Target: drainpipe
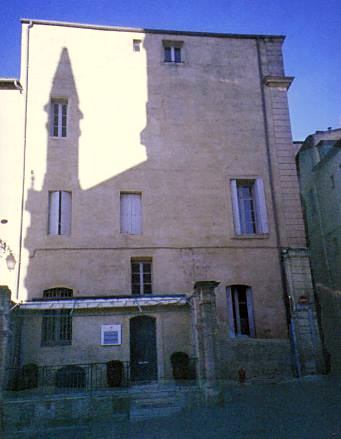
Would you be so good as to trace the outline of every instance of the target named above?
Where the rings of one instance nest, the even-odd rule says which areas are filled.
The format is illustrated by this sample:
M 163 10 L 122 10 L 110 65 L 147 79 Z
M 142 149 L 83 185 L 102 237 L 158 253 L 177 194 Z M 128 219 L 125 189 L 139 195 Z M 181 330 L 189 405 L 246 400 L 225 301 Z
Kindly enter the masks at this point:
M 28 94 L 29 62 L 29 46 L 30 30 L 33 26 L 33 21 L 30 21 L 27 27 L 26 50 L 26 62 L 25 95 L 24 123 L 24 132 L 23 155 L 23 163 L 22 186 L 21 202 L 20 223 L 19 248 L 18 263 L 17 283 L 16 290 L 16 298 L 18 301 L 19 295 L 19 290 L 21 270 L 22 249 L 23 239 L 23 227 L 24 203 L 25 183 L 26 161 L 27 133 L 27 118 L 28 98 Z
M 20 91 L 20 94 L 22 94 L 23 89 L 19 82 L 20 81 L 14 80 L 14 85 L 16 89 Z

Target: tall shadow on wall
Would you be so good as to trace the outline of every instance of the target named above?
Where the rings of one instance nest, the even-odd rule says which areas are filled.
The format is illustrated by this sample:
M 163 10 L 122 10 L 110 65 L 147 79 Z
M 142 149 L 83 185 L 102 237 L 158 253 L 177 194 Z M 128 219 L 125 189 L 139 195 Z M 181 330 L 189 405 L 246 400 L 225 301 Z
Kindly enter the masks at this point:
M 68 99 L 68 130 L 66 139 L 50 137 L 50 125 L 46 125 L 47 150 L 45 175 L 42 190 L 34 190 L 34 173 L 25 206 L 31 219 L 25 240 L 25 248 L 31 253 L 24 284 L 30 295 L 29 299 L 42 297 L 44 289 L 60 286 L 74 288 L 78 296 L 100 296 L 130 294 L 129 266 L 131 252 L 124 253 L 123 249 L 146 248 L 144 256 L 152 256 L 153 248 L 172 245 L 176 242 L 183 247 L 193 245 L 186 231 L 193 228 L 193 205 L 199 205 L 202 201 L 187 170 L 193 170 L 197 173 L 211 165 L 200 158 L 201 146 L 197 139 L 207 142 L 208 138 L 205 107 L 205 89 L 197 90 L 186 66 L 180 65 L 166 65 L 157 55 L 161 55 L 162 35 L 146 35 L 143 43 L 146 59 L 146 102 L 141 102 L 141 107 L 145 113 L 145 125 L 135 138 L 145 150 L 146 158 L 135 165 L 112 174 L 110 178 L 98 179 L 98 184 L 82 190 L 79 174 L 79 165 L 81 130 L 81 123 L 93 124 L 94 114 L 83 114 L 77 90 L 77 81 L 74 76 L 68 50 L 63 47 L 53 79 L 50 94 L 46 99 L 45 112 L 50 123 L 51 98 Z M 70 235 L 48 235 L 49 194 L 52 190 L 72 192 L 72 222 Z M 144 230 L 141 236 L 128 236 L 120 233 L 120 195 L 122 191 L 143 193 Z M 178 289 L 158 291 L 164 293 L 181 293 L 191 289 L 197 271 L 205 276 L 206 264 L 199 255 L 192 264 L 191 250 L 183 250 L 179 264 Z M 112 138 L 103 138 L 113 157 L 120 152 L 119 146 L 115 145 L 115 125 L 106 131 Z M 128 100 L 131 83 L 127 80 L 123 85 L 114 80 L 111 89 L 124 88 Z M 100 102 L 110 101 L 114 95 L 102 95 Z M 186 154 L 188 147 L 197 149 L 198 155 Z M 197 119 L 203 122 L 202 134 L 200 124 L 192 124 Z M 91 78 L 89 86 L 98 87 Z M 98 152 L 93 144 L 93 155 Z M 127 130 L 132 129 L 127 120 Z M 99 134 L 101 127 L 95 126 Z M 106 93 L 103 87 L 99 93 Z M 168 206 L 176 206 L 171 211 Z
M 24 244 L 29 253 L 29 261 L 26 274 L 25 285 L 31 297 L 42 297 L 42 289 L 47 288 L 54 283 L 63 285 L 68 279 L 60 277 L 52 279 L 54 271 L 63 265 L 63 256 L 56 257 L 56 249 L 61 249 L 71 247 L 70 236 L 66 235 L 49 235 L 49 193 L 53 191 L 63 191 L 75 194 L 80 190 L 78 174 L 79 166 L 79 139 L 81 135 L 80 125 L 83 115 L 79 107 L 79 98 L 67 48 L 63 48 L 61 52 L 57 67 L 54 75 L 50 94 L 46 100 L 46 104 L 43 109 L 47 115 L 46 133 L 47 143 L 46 168 L 42 187 L 39 191 L 35 189 L 35 169 L 31 170 L 31 184 L 28 190 L 25 208 L 30 215 L 30 224 L 26 233 Z M 52 117 L 51 98 L 56 99 L 56 102 L 67 102 L 67 130 L 66 137 L 53 137 L 51 130 Z M 53 249 L 52 256 L 47 249 Z M 42 258 L 37 257 L 42 251 Z M 35 154 L 32 150 L 28 154 Z

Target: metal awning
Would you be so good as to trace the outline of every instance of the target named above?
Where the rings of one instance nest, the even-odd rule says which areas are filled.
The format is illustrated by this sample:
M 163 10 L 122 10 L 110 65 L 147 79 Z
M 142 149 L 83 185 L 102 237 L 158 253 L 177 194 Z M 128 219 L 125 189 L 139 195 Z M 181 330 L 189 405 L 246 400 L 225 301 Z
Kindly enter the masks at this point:
M 187 305 L 189 299 L 184 295 L 180 295 L 178 296 L 137 297 L 125 298 L 113 297 L 107 298 L 83 299 L 53 300 L 30 301 L 22 303 L 18 306 L 23 310 L 48 310 L 71 309 L 75 310 L 80 309 L 119 308 L 134 307 L 165 306 L 171 305 L 180 306 Z

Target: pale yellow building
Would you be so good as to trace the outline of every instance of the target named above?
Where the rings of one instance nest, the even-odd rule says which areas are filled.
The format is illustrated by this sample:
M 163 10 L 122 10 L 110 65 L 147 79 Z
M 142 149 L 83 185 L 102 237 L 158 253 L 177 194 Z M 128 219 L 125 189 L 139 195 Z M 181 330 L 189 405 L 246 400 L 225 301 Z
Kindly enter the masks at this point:
M 239 35 L 133 29 L 30 20 L 22 21 L 22 45 L 21 86 L 15 106 L 17 124 L 11 131 L 21 152 L 11 167 L 20 169 L 6 183 L 18 189 L 15 208 L 6 214 L 16 233 L 18 267 L 11 280 L 12 300 L 19 303 L 14 312 L 21 323 L 20 350 L 20 364 L 34 363 L 38 366 L 95 363 L 120 360 L 126 363 L 132 380 L 172 378 L 171 354 L 179 351 L 197 359 L 199 374 L 204 378 L 210 365 L 205 362 L 205 334 L 196 313 L 194 287 L 197 281 L 216 281 L 214 315 L 210 315 L 216 348 L 213 353 L 217 378 L 236 377 L 241 367 L 250 375 L 304 373 L 320 371 L 319 336 L 315 320 L 314 301 L 293 152 L 286 91 L 294 78 L 285 76 L 282 58 L 283 36 Z M 291 324 L 291 348 L 288 323 L 311 310 L 316 343 L 313 347 L 299 324 Z M 1 146 L 11 158 L 10 146 L 0 137 Z M 6 91 L 0 89 L 1 103 Z

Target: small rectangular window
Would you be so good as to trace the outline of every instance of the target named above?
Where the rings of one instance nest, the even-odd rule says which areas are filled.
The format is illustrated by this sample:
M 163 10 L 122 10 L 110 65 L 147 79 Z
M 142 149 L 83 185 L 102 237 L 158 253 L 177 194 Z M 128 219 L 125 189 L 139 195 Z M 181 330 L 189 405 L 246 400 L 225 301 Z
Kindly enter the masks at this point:
M 134 235 L 138 235 L 142 234 L 142 193 L 120 193 L 120 229 L 121 233 Z
M 50 132 L 50 136 L 55 137 L 62 137 L 62 138 L 67 136 L 67 110 L 68 104 L 67 100 L 63 99 L 51 99 L 51 109 Z
M 236 235 L 251 235 L 268 233 L 268 224 L 264 190 L 263 182 L 261 178 L 258 178 L 254 180 L 242 179 L 235 179 L 231 180 L 231 191 L 233 208 L 234 224 Z
M 142 260 L 131 259 L 131 276 L 132 280 L 131 285 L 133 295 L 137 295 L 152 294 L 152 260 L 146 260 L 140 261 Z
M 133 42 L 133 51 L 136 52 L 140 52 L 141 50 L 141 40 L 134 39 Z
M 63 191 L 50 191 L 49 194 L 49 216 L 48 233 L 51 235 L 71 235 L 71 209 L 72 197 L 71 192 Z
M 167 63 L 182 63 L 183 61 L 182 50 L 183 42 L 179 41 L 163 41 L 164 58 L 164 62 Z

